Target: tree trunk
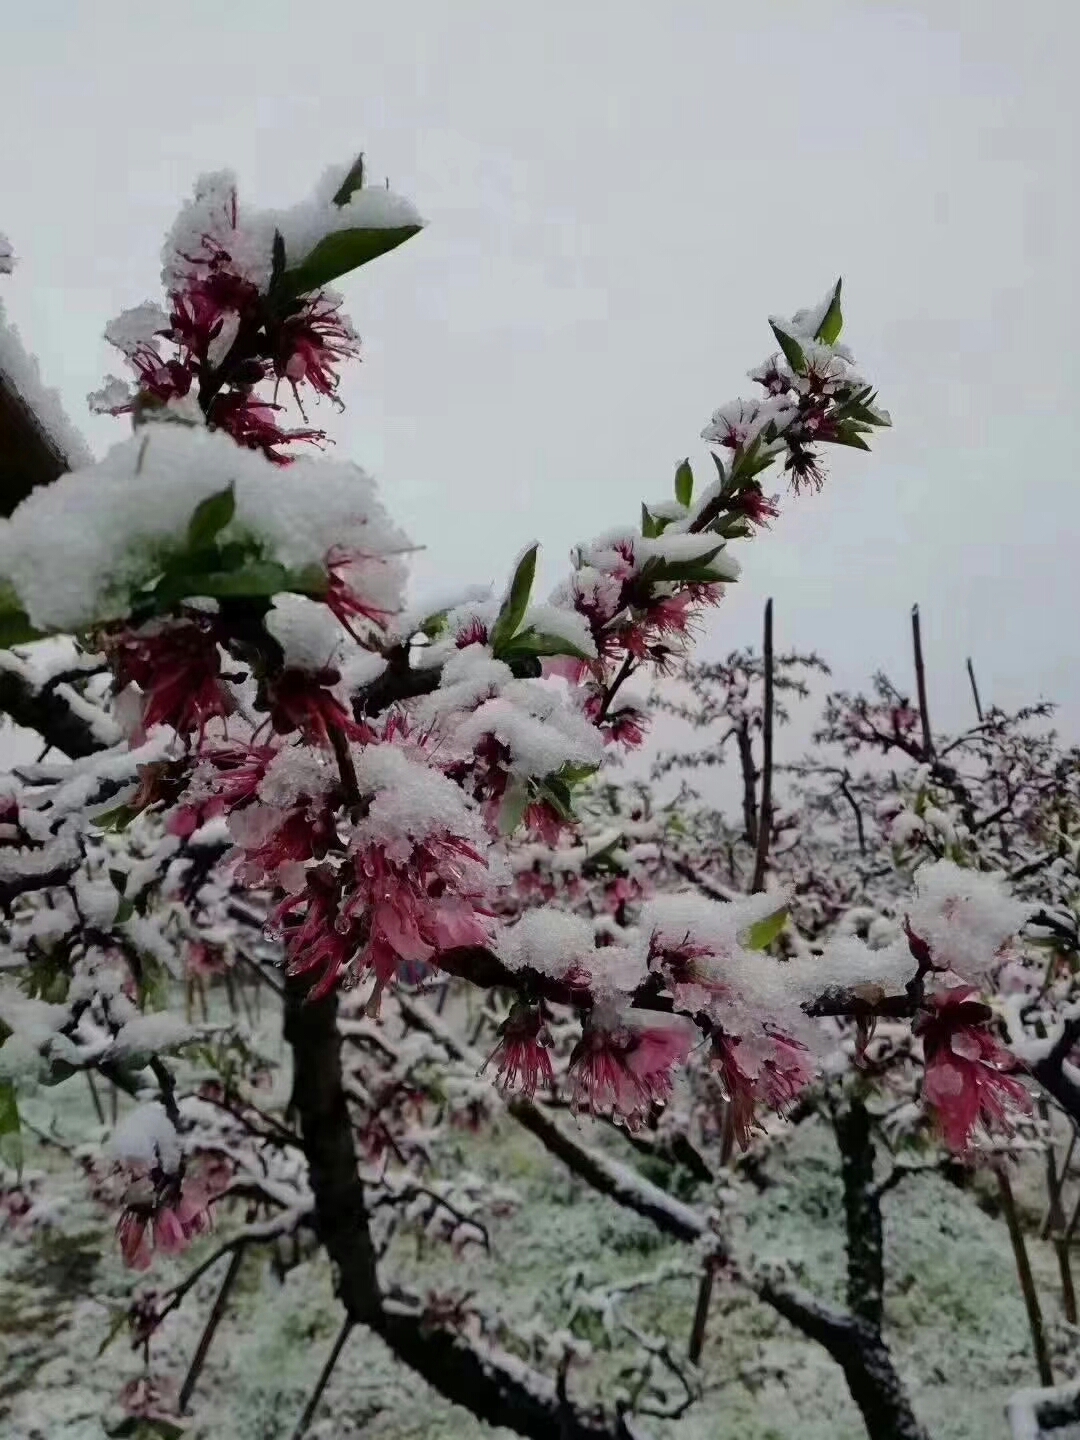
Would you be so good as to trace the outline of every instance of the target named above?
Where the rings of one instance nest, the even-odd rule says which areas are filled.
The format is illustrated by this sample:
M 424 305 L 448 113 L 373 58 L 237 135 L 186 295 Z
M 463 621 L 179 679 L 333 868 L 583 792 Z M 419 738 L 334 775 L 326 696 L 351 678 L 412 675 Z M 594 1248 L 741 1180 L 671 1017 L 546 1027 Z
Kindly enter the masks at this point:
M 285 1037 L 292 1049 L 294 1070 L 291 1107 L 297 1114 L 315 1202 L 316 1230 L 334 1266 L 335 1291 L 352 1321 L 370 1323 L 379 1316 L 381 1305 L 375 1261 L 342 1078 L 336 994 L 314 1002 L 306 1000 L 307 984 L 292 977 L 286 981 Z

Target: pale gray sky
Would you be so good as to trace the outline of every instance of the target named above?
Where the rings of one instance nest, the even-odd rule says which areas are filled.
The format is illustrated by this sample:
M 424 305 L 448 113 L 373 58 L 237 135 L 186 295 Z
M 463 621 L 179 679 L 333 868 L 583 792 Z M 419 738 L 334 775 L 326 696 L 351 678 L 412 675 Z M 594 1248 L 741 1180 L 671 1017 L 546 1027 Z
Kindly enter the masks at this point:
M 1042 695 L 1061 700 L 1068 729 L 1080 729 L 1080 486 L 1074 477 L 1077 305 L 1077 0 L 771 3 L 454 0 L 454 4 L 347 0 L 193 0 L 164 8 L 103 0 L 41 0 L 5 9 L 0 25 L 0 222 L 23 261 L 4 287 L 5 304 L 97 451 L 123 436 L 122 422 L 87 419 L 83 397 L 116 362 L 100 338 L 106 318 L 158 291 L 159 243 L 199 171 L 231 166 L 257 203 L 287 203 L 302 196 L 325 165 L 365 149 L 371 171 L 417 202 L 431 228 L 348 283 L 349 309 L 365 340 L 364 361 L 346 383 L 347 414 L 328 422 L 341 451 L 376 470 L 394 514 L 428 550 L 418 564 L 423 580 L 499 579 L 523 542 L 540 538 L 553 581 L 572 542 L 637 515 L 640 499 L 665 493 L 682 454 L 711 469 L 696 435 L 716 404 L 752 390 L 743 373 L 771 349 L 766 315 L 815 301 L 836 274 L 844 275 L 848 339 L 896 421 L 871 457 L 841 455 L 824 496 L 796 501 L 773 531 L 740 552 L 745 574 L 713 621 L 707 648 L 717 653 L 755 637 L 764 596 L 776 596 L 779 643 L 819 648 L 849 686 L 880 664 L 907 673 L 909 604 L 922 602 L 935 714 L 944 723 L 969 715 L 963 657 L 973 654 L 985 697 L 1007 704 Z

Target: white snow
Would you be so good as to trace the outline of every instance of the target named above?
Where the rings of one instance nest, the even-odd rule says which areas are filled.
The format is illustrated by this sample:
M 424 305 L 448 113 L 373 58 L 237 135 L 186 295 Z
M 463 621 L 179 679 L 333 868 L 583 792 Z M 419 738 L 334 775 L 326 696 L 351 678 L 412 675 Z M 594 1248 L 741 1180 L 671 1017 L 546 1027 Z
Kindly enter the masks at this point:
M 122 1026 L 114 1038 L 110 1053 L 118 1057 L 150 1056 L 172 1050 L 193 1038 L 197 1032 L 179 1016 L 166 1010 L 139 1015 Z
M 226 434 L 159 422 L 113 448 L 104 459 L 33 492 L 0 527 L 0 570 L 12 583 L 37 627 L 76 631 L 98 620 L 123 618 L 129 611 L 133 589 L 157 577 L 163 558 L 185 545 L 190 517 L 200 502 L 232 485 L 236 512 L 220 538 L 255 542 L 266 558 L 290 567 L 324 564 L 328 553 L 339 548 L 395 556 L 376 568 L 383 586 L 391 573 L 399 590 L 405 577 L 399 554 L 408 544 L 387 519 L 370 478 L 354 464 L 328 460 L 299 460 L 288 466 L 276 466 L 258 453 L 238 446 Z
M 356 191 L 344 206 L 335 206 L 331 200 L 345 176 L 347 167 L 338 167 L 325 172 L 312 197 L 287 209 L 261 210 L 247 205 L 238 194 L 235 177 L 228 171 L 202 175 L 196 183 L 194 197 L 183 205 L 164 246 L 162 279 L 166 290 L 182 287 L 187 277 L 199 268 L 198 259 L 208 254 L 207 241 L 230 254 L 235 270 L 264 290 L 271 275 L 274 233 L 279 232 L 284 240 L 286 269 L 295 268 L 326 235 L 347 229 L 390 229 L 424 225 L 412 203 L 379 186 L 366 186 Z
M 343 633 L 333 614 L 322 604 L 300 595 L 286 593 L 277 595 L 264 621 L 266 629 L 281 645 L 286 666 L 306 671 L 318 671 L 336 663 L 342 645 Z
M 46 387 L 42 381 L 37 360 L 23 345 L 16 326 L 8 322 L 2 302 L 0 302 L 0 382 L 6 383 L 19 397 L 34 417 L 43 433 L 56 451 L 69 465 L 90 465 L 94 457 L 83 439 L 68 419 L 57 391 Z
M 166 1172 L 173 1172 L 179 1167 L 182 1157 L 182 1147 L 180 1138 L 161 1104 L 155 1101 L 141 1105 L 123 1116 L 109 1141 L 109 1149 L 116 1159 L 131 1165 L 150 1169 L 159 1163 Z
M 915 894 L 908 913 L 912 930 L 929 945 L 936 969 L 950 969 L 962 978 L 977 982 L 1002 958 L 1002 952 L 1029 916 L 1033 907 L 1012 897 L 1005 888 L 1003 877 L 960 867 L 946 859 L 920 866 L 914 877 Z

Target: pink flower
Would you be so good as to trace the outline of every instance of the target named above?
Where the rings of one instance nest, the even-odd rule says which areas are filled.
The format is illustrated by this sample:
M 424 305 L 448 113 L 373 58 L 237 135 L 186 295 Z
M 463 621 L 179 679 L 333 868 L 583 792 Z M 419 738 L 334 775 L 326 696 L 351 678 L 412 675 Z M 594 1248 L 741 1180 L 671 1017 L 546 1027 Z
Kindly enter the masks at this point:
M 300 442 L 318 443 L 325 440 L 325 432 L 309 428 L 283 429 L 274 417 L 281 412 L 282 407 L 254 397 L 249 391 L 239 389 L 221 393 L 213 403 L 208 419 L 213 426 L 225 430 L 239 445 L 262 451 L 268 459 L 277 464 L 290 464 L 293 457 L 280 451 L 280 446 Z
M 369 845 L 354 853 L 352 889 L 344 912 L 351 917 L 366 912 L 368 939 L 359 961 L 386 984 L 396 977 L 402 964 L 436 961 L 438 952 L 465 946 L 483 946 L 490 942 L 489 922 L 492 913 L 470 874 L 486 869 L 486 861 L 466 840 L 448 834 L 414 843 L 407 861 L 392 860 L 381 845 Z
M 765 1033 L 743 1037 L 717 1032 L 713 1037 L 710 1064 L 717 1070 L 729 1104 L 735 1137 L 743 1150 L 748 1146 L 754 1127 L 754 1114 L 757 1103 L 761 1102 L 783 1115 L 814 1077 L 815 1068 L 810 1052 L 799 1042 L 782 1032 L 766 1029 Z
M 480 1073 L 498 1056 L 496 1087 L 505 1093 L 518 1089 L 527 1096 L 533 1096 L 539 1084 L 554 1086 L 554 1075 L 549 1053 L 551 1038 L 538 1007 L 517 1001 L 499 1028 L 499 1041 Z
M 755 1113 L 757 1097 L 757 1086 L 755 1078 L 740 1062 L 738 1039 L 717 1033 L 713 1038 L 710 1063 L 718 1073 L 725 1098 L 729 1109 L 728 1114 L 733 1133 L 741 1149 L 745 1150 L 749 1145 L 755 1125 Z
M 654 1104 L 666 1102 L 672 1091 L 672 1068 L 686 1059 L 693 1042 L 693 1029 L 683 1024 L 653 1026 L 634 1024 L 593 1012 L 571 1054 L 569 1070 L 573 1080 L 571 1107 L 575 1112 L 585 1107 L 594 1115 L 609 1108 L 632 1129 L 637 1128 Z
M 259 304 L 259 292 L 254 284 L 229 270 L 231 259 L 224 251 L 218 251 L 207 272 L 190 278 L 184 290 L 173 292 L 169 329 L 166 334 L 186 355 L 193 369 L 206 363 L 211 348 L 229 322 L 237 329 L 242 320 L 255 318 Z M 251 382 L 257 378 L 250 371 L 250 358 L 247 379 Z
M 200 755 L 200 767 L 183 803 L 176 807 L 169 816 L 166 827 L 170 833 L 184 838 L 216 816 L 226 814 L 254 799 L 270 762 L 278 752 L 274 746 L 236 743 L 204 747 Z
M 527 829 L 549 847 L 556 849 L 564 832 L 573 827 L 547 800 L 535 800 L 527 806 L 524 815 L 524 823 Z
M 611 914 L 617 914 L 624 904 L 638 900 L 643 894 L 642 886 L 635 877 L 619 875 L 604 886 L 604 906 Z
M 155 1170 L 148 1176 L 141 1176 L 129 1187 L 116 1229 L 124 1262 L 128 1267 L 143 1270 L 149 1268 L 154 1250 L 170 1254 L 183 1252 L 198 1235 L 210 1229 L 212 1224 L 206 1192 L 200 1184 L 192 1179 Z
M 766 497 L 757 482 L 750 482 L 731 502 L 731 509 L 745 516 L 752 524 L 768 528 L 770 520 L 777 518 L 780 513 L 777 496 Z
M 359 339 L 348 320 L 340 313 L 341 300 L 320 292 L 305 301 L 303 310 L 283 322 L 278 333 L 274 365 L 278 375 L 289 380 L 294 389 L 306 380 L 319 394 L 335 399 L 339 381 L 337 368 L 342 361 L 359 356 Z
M 311 859 L 322 860 L 336 839 L 336 827 L 332 810 L 327 804 L 305 799 L 285 814 L 284 818 L 261 843 L 245 847 L 236 872 L 241 883 L 250 886 L 258 886 L 277 879 L 283 867 L 300 865 Z
M 384 629 L 391 612 L 364 598 L 350 581 L 348 571 L 354 571 L 362 563 L 380 565 L 385 563 L 381 557 L 346 553 L 337 550 L 328 557 L 329 588 L 325 598 L 326 605 L 348 632 L 356 639 L 360 639 L 353 627 L 353 621 L 361 618 L 380 628 Z
M 222 947 L 203 941 L 190 941 L 186 947 L 185 956 L 185 971 L 188 977 L 208 978 L 223 973 L 225 967 Z
M 356 722 L 347 708 L 332 692 L 331 687 L 340 682 L 340 672 L 331 666 L 315 672 L 287 667 L 268 684 L 267 692 L 272 726 L 280 734 L 299 730 L 304 741 L 310 745 L 330 746 L 330 729 L 336 730 L 350 740 L 365 742 L 373 737 L 370 727 Z
M 208 720 L 227 717 L 236 706 L 222 679 L 215 622 L 200 619 L 179 621 L 152 630 L 126 631 L 105 638 L 104 643 L 120 687 L 135 682 L 144 693 L 140 738 L 156 724 L 166 724 L 185 736 L 197 730 L 200 742 Z
M 314 1000 L 329 993 L 351 964 L 363 942 L 362 927 L 340 914 L 338 880 L 325 866 L 307 872 L 305 890 L 284 900 L 272 914 L 271 925 L 283 931 L 289 973 L 296 976 L 312 973 L 318 977 L 309 997 Z M 302 920 L 290 928 L 282 928 L 282 921 L 301 905 L 305 908 Z
M 1019 1067 L 1015 1058 L 986 1028 L 992 1012 L 977 1000 L 975 988 L 960 986 L 930 995 L 912 1027 L 914 1032 L 922 1036 L 925 1066 L 923 1092 L 949 1148 L 961 1154 L 968 1149 L 976 1126 L 981 1123 L 987 1131 L 1013 1132 L 1013 1111 L 1030 1112 L 1032 1102 L 1024 1085 L 1010 1073 Z
M 123 1211 L 117 1224 L 116 1231 L 124 1264 L 129 1268 L 145 1270 L 151 1266 L 153 1254 L 153 1245 L 148 1227 L 150 1219 L 149 1213 L 132 1207 L 126 1207 Z

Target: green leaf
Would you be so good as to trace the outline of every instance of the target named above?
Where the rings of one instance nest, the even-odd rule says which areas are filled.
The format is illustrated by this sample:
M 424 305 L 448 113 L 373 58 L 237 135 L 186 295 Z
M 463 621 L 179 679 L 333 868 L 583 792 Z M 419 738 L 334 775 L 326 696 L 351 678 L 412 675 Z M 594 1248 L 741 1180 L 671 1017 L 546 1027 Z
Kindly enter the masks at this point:
M 855 425 L 842 423 L 836 427 L 836 433 L 830 438 L 832 442 L 860 449 L 868 452 L 872 449 L 862 437 Z
M 538 547 L 535 543 L 524 554 L 518 564 L 491 634 L 491 651 L 499 658 L 501 650 L 515 637 L 527 610 L 535 576 Z
M 798 341 L 779 328 L 775 322 L 770 321 L 770 325 L 784 355 L 788 363 L 796 373 L 803 373 L 806 367 L 805 355 Z
M 415 224 L 398 227 L 369 227 L 337 231 L 323 237 L 299 265 L 285 271 L 281 278 L 280 293 L 286 297 L 311 293 L 396 248 L 420 231 L 421 227 Z
M 362 151 L 351 166 L 332 198 L 332 203 L 339 208 L 348 203 L 354 193 L 364 185 L 364 159 Z
M 135 913 L 135 906 L 133 901 L 127 897 L 123 897 L 119 905 L 114 920 L 114 926 L 119 926 L 125 923 L 132 918 Z
M 721 578 L 709 567 L 725 547 L 720 545 L 691 560 L 678 561 L 655 558 L 647 562 L 639 574 L 643 583 L 708 583 Z
M 0 1159 L 21 1173 L 23 1158 L 23 1152 L 20 1122 L 14 1083 L 8 1080 L 0 1082 Z
M 189 522 L 187 543 L 189 551 L 194 552 L 205 550 L 212 544 L 218 534 L 233 518 L 235 511 L 235 496 L 232 484 L 224 489 L 209 496 L 197 506 Z
M 0 580 L 0 648 L 5 648 L 43 638 L 42 633 L 32 627 L 17 595 L 10 583 Z
M 827 345 L 834 345 L 842 330 L 841 293 L 842 280 L 838 279 L 830 304 L 817 330 L 815 338 Z
M 121 832 L 127 828 L 140 811 L 127 804 L 122 804 L 93 816 L 89 816 L 90 823 L 98 829 L 109 832 Z
M 776 939 L 784 928 L 788 917 L 788 909 L 784 907 L 752 924 L 745 933 L 745 938 L 740 937 L 740 941 L 748 950 L 764 950 Z
M 569 656 L 586 662 L 593 658 L 564 637 L 540 632 L 530 628 L 515 636 L 500 652 L 500 658 L 508 662 L 522 655 L 538 657 L 547 656 Z
M 567 763 L 557 772 L 557 777 L 568 786 L 572 787 L 578 785 L 591 778 L 597 773 L 599 766 L 595 765 L 575 765 Z
M 517 783 L 508 787 L 504 794 L 498 811 L 497 826 L 499 834 L 505 836 L 513 834 L 521 824 L 529 802 L 529 793 L 527 785 L 523 783 Z
M 661 521 L 654 517 L 643 501 L 641 508 L 641 530 L 644 538 L 655 538 L 662 533 L 663 525 Z
M 677 468 L 675 476 L 674 489 L 675 497 L 679 504 L 689 508 L 692 499 L 694 484 L 693 472 L 688 459 L 684 459 Z

